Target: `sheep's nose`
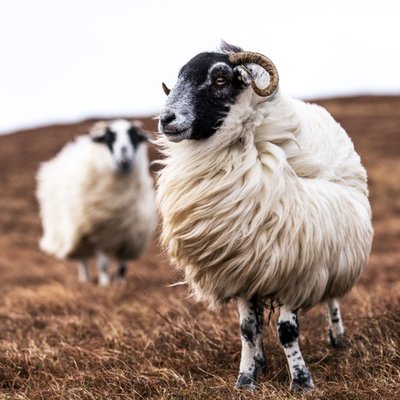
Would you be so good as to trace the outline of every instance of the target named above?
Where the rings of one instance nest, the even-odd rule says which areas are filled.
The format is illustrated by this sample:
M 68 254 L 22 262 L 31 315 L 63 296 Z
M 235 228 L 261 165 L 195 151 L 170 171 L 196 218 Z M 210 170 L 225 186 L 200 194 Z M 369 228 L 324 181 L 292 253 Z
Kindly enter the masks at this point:
M 174 112 L 168 112 L 164 114 L 163 113 L 160 117 L 160 121 L 161 125 L 165 130 L 172 122 L 174 122 L 176 118 L 176 116 Z
M 126 173 L 130 171 L 132 167 L 132 162 L 129 160 L 122 160 L 117 163 L 118 167 L 118 170 L 123 173 Z

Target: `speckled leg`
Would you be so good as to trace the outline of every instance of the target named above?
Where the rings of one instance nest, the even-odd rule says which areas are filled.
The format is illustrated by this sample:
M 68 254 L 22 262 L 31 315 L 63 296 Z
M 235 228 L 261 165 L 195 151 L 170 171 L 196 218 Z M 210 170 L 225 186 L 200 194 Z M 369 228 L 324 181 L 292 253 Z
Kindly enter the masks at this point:
M 280 309 L 280 315 L 278 321 L 278 332 L 279 338 L 287 358 L 288 363 L 291 376 L 291 389 L 295 391 L 300 390 L 308 390 L 314 387 L 312 378 L 306 366 L 299 347 L 299 326 L 296 313 L 283 305 Z
M 79 282 L 84 283 L 88 283 L 90 279 L 89 272 L 89 268 L 87 260 L 81 260 L 81 261 L 78 265 L 78 278 Z
M 264 352 L 262 336 L 264 316 L 264 306 L 256 297 L 250 301 L 240 298 L 238 300 L 238 307 L 240 315 L 240 328 L 242 347 L 240 369 L 236 383 L 236 387 L 241 388 L 254 389 L 259 375 L 265 372 L 267 368 Z
M 344 329 L 340 311 L 339 302 L 335 299 L 330 299 L 327 304 L 329 325 L 329 340 L 332 347 L 337 348 L 344 348 L 347 343 L 344 333 Z
M 101 286 L 109 286 L 110 282 L 110 280 L 108 270 L 109 264 L 108 259 L 104 254 L 99 252 L 97 255 L 97 265 L 99 277 L 98 278 L 98 284 Z

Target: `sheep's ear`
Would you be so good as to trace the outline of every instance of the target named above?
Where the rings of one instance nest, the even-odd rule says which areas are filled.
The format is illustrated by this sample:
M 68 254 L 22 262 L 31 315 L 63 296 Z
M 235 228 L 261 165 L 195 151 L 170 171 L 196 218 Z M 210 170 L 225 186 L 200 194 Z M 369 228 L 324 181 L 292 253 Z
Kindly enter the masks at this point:
M 106 121 L 99 121 L 92 126 L 89 132 L 89 134 L 93 142 L 97 142 L 100 143 L 104 141 L 104 135 L 108 126 Z
M 243 49 L 238 46 L 237 46 L 230 44 L 223 40 L 222 39 L 217 51 L 224 54 L 237 53 L 243 51 Z
M 144 142 L 146 142 L 150 140 L 151 136 L 150 132 L 149 132 L 145 129 L 144 128 L 144 124 L 142 121 L 138 120 L 131 120 L 132 127 L 133 126 L 136 130 L 137 134 L 139 143 Z
M 138 135 L 138 139 L 139 143 L 146 142 L 148 142 L 151 137 L 150 132 L 149 132 L 146 130 L 139 128 L 138 130 L 137 128 Z
M 239 65 L 241 66 L 237 66 L 233 68 L 234 76 L 234 81 L 242 87 L 245 87 L 251 84 L 251 73 L 250 71 L 247 67 Z
M 138 135 L 139 143 L 147 142 L 149 141 L 149 137 L 146 133 L 146 135 L 142 134 L 142 132 Z
M 96 143 L 103 143 L 105 142 L 105 138 L 103 134 L 102 136 L 98 135 L 100 136 L 91 136 L 91 140 Z
M 140 120 L 131 120 L 130 122 L 132 126 L 133 126 L 140 129 L 144 129 L 144 123 Z

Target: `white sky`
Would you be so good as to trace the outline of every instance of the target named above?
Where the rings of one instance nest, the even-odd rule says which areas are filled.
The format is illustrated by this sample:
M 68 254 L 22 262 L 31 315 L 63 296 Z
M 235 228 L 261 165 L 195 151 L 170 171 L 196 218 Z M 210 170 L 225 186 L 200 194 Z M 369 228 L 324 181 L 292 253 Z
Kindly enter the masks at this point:
M 307 98 L 357 94 L 400 94 L 400 0 L 331 0 L 264 0 L 260 1 L 214 0 L 189 1 L 158 0 L 0 0 L 0 133 L 49 123 L 72 121 L 87 117 L 156 114 L 164 102 L 161 81 L 172 87 L 180 67 L 198 52 L 215 49 L 221 38 L 246 49 L 264 53 L 274 61 L 280 72 L 282 90 L 296 97 Z

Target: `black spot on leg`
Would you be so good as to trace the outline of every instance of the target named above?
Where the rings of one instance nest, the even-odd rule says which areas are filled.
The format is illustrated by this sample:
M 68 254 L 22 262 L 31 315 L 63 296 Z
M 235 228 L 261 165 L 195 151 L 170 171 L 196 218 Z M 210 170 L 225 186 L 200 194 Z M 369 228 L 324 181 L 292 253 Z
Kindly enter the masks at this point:
M 295 319 L 294 323 L 291 321 L 279 321 L 278 324 L 278 333 L 282 346 L 286 347 L 290 347 L 290 346 L 299 336 L 299 328 L 297 323 L 297 319 Z
M 250 346 L 251 350 L 249 364 L 246 369 L 240 372 L 235 385 L 240 388 L 254 389 L 256 384 L 257 377 L 266 372 L 267 367 L 262 340 L 263 318 L 263 303 L 260 304 L 256 298 L 253 298 L 250 302 L 246 315 L 242 315 L 240 327 L 241 336 L 243 341 L 243 345 Z
M 240 328 L 241 334 L 245 341 L 254 345 L 254 337 L 256 328 L 255 327 L 255 321 L 252 319 L 246 319 L 241 323 Z
M 254 296 L 251 301 L 251 316 L 255 315 L 254 316 L 254 333 L 256 338 L 260 339 L 259 346 L 260 346 L 259 353 L 254 356 L 255 374 L 255 378 L 262 374 L 266 373 L 267 369 L 267 364 L 264 351 L 264 347 L 262 338 L 264 322 L 264 304 L 259 300 L 258 296 Z M 255 341 L 258 339 L 254 339 L 254 343 Z
M 255 368 L 256 376 L 266 373 L 268 368 L 266 360 L 264 355 L 256 355 L 254 358 L 255 364 Z
M 251 309 L 255 316 L 256 326 L 256 333 L 258 334 L 262 333 L 264 322 L 264 306 L 257 296 L 256 297 L 255 295 L 251 301 L 252 305 Z
M 331 321 L 333 323 L 339 323 L 340 321 L 340 319 L 338 318 L 332 318 Z
M 262 334 L 263 324 L 263 316 L 264 308 L 261 302 L 258 301 L 257 297 L 255 297 L 251 300 L 251 304 L 249 312 L 249 317 L 243 320 L 240 326 L 241 333 L 245 340 L 251 344 L 255 345 L 255 336 L 261 334 Z

